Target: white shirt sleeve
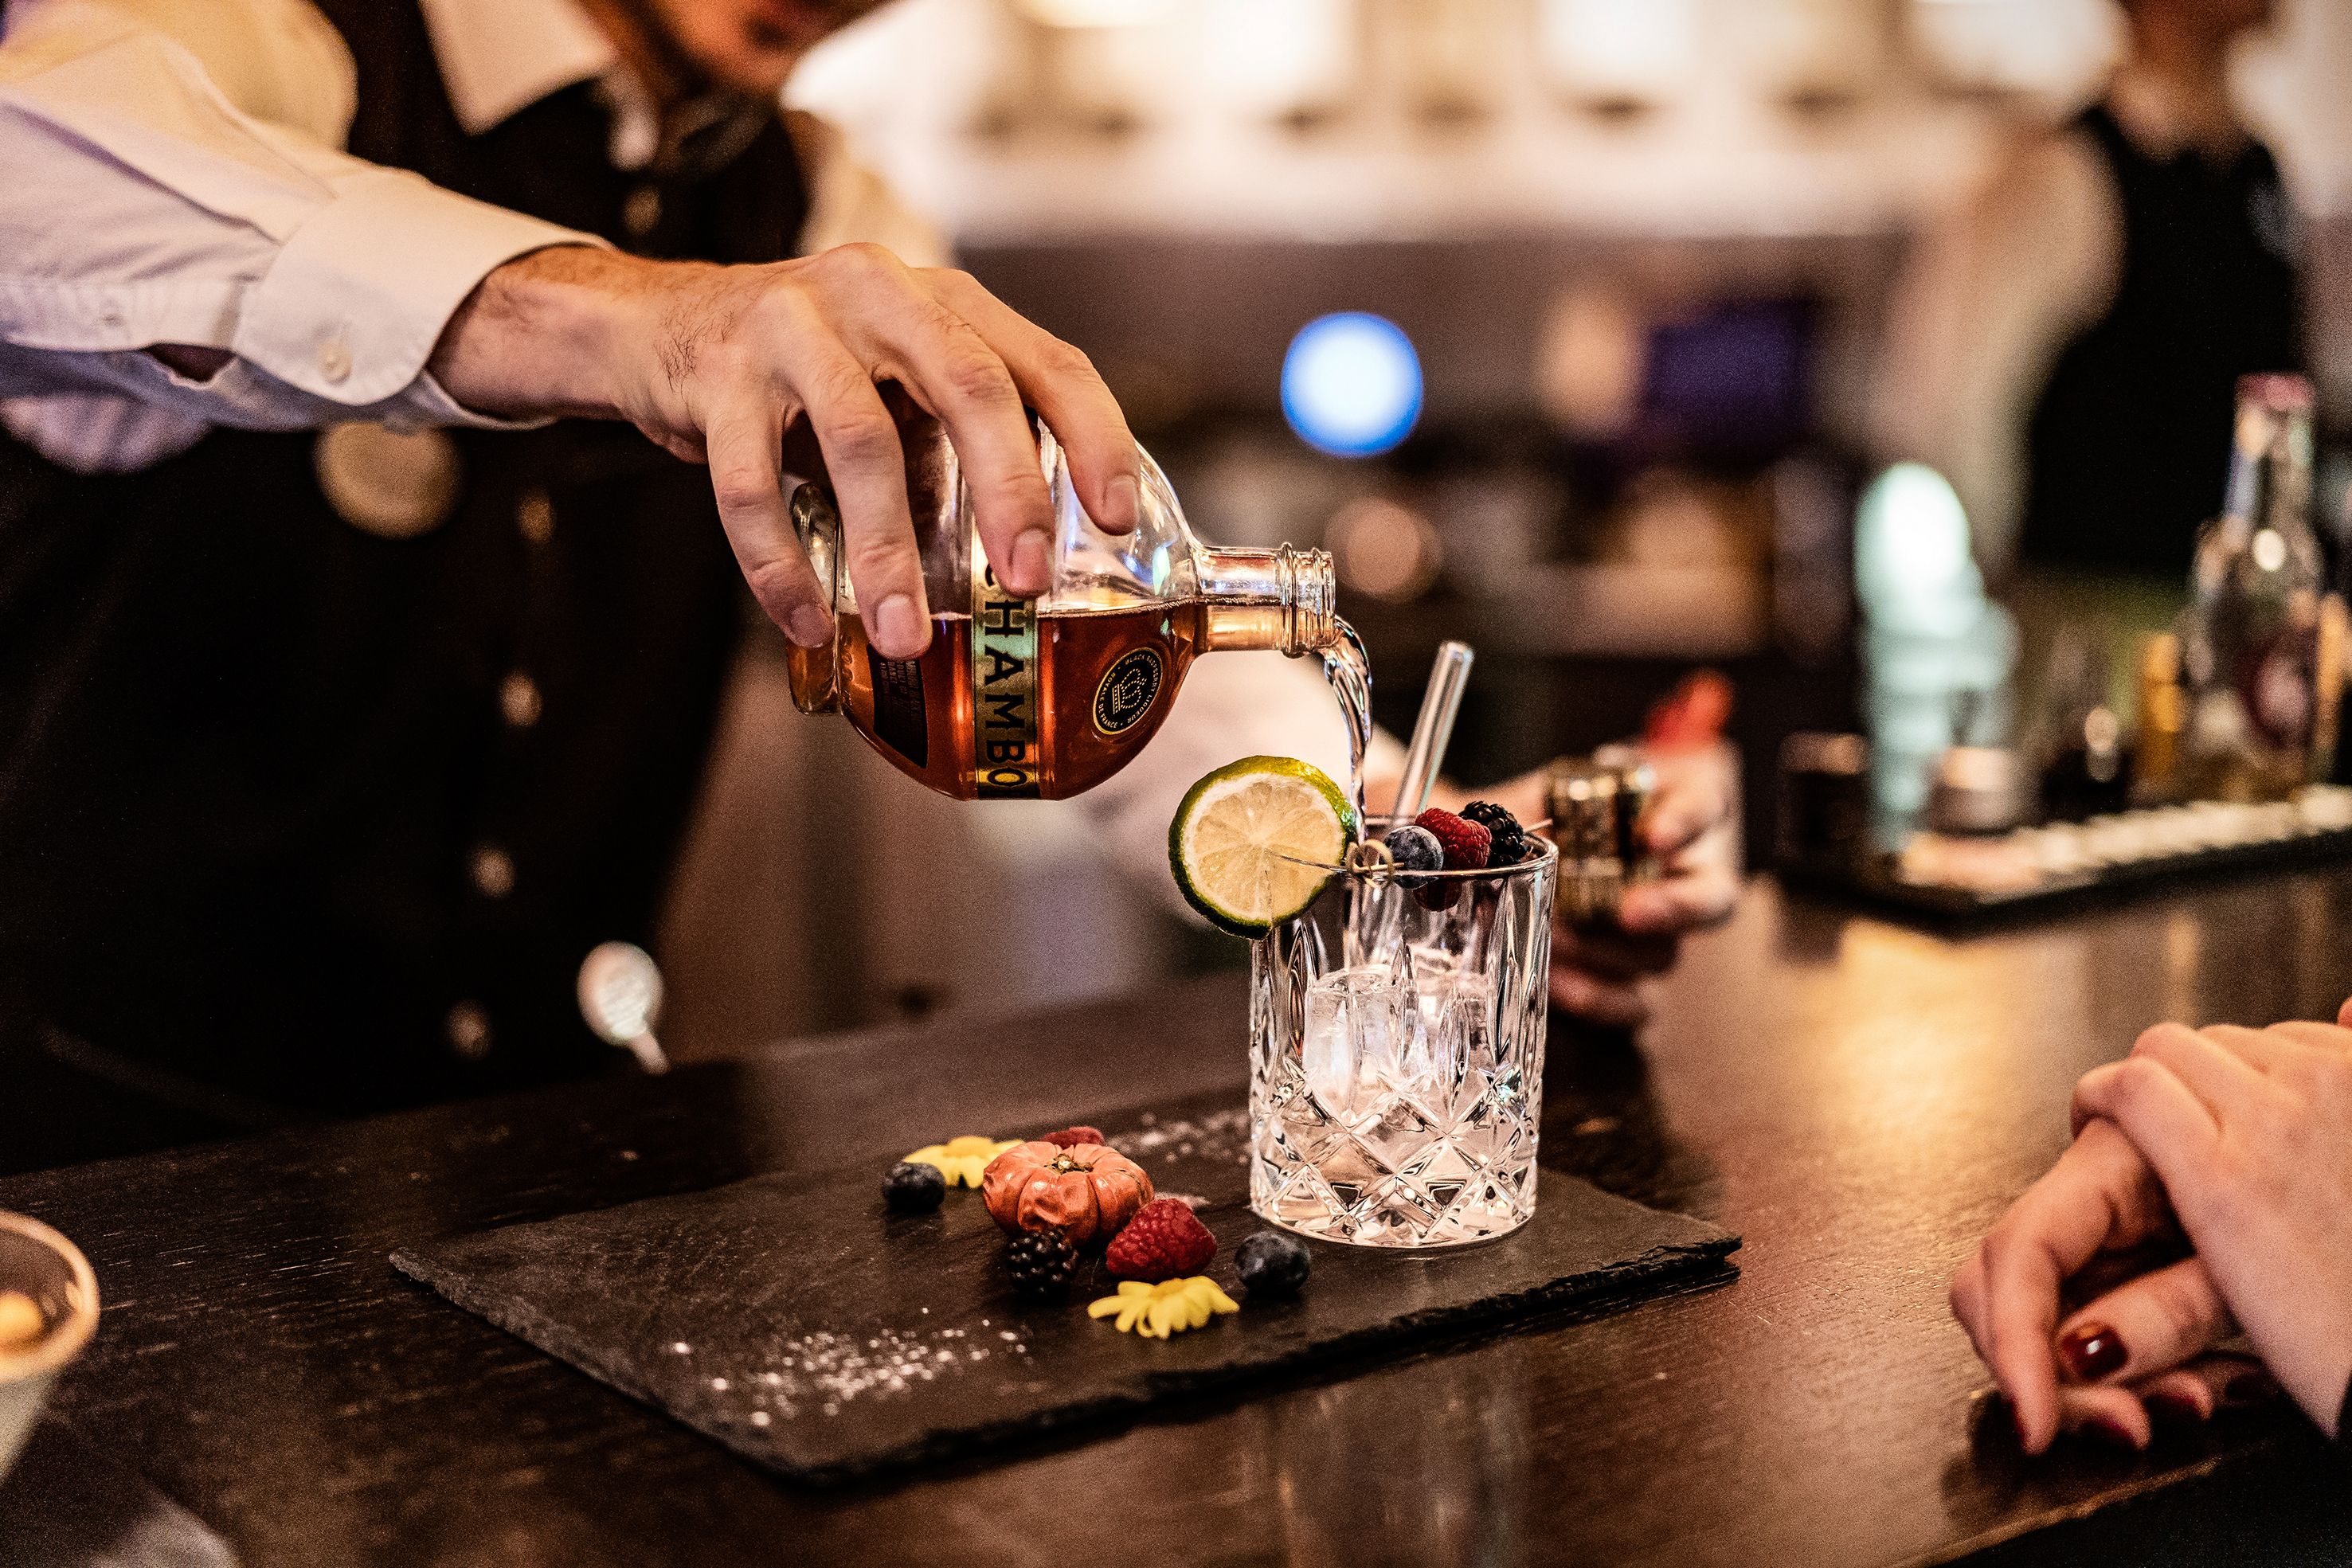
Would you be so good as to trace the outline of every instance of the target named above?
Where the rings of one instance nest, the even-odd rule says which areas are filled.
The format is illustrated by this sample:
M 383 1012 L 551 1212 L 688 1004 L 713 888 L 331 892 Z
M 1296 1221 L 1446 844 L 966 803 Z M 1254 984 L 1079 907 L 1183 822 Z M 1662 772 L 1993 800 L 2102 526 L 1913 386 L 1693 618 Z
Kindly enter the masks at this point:
M 481 277 L 501 263 L 540 247 L 601 241 L 439 190 L 416 176 L 353 160 L 318 137 L 320 114 L 295 127 L 257 119 L 230 101 L 191 50 L 127 5 L 18 0 L 0 45 L 0 168 L 7 171 L 7 199 L 0 204 L 0 390 L 12 428 L 35 432 L 72 396 L 126 396 L 188 424 L 290 430 L 357 418 L 404 427 L 433 423 L 502 424 L 460 407 L 424 371 L 444 324 Z M 228 350 L 236 358 L 203 382 L 178 375 L 141 350 L 164 342 Z M 81 452 L 79 466 L 123 467 L 120 454 Z

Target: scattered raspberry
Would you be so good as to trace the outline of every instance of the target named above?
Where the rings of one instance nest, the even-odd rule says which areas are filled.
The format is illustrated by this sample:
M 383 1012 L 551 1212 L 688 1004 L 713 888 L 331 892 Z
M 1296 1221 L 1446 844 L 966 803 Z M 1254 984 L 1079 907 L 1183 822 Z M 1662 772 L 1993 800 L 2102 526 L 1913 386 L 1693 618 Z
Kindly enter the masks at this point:
M 1145 1206 L 1110 1244 L 1105 1258 L 1110 1272 L 1124 1279 L 1155 1282 L 1193 1274 L 1205 1266 L 1217 1249 L 1214 1238 L 1186 1204 L 1176 1198 L 1158 1198 Z
M 1421 812 L 1413 823 L 1435 835 L 1445 852 L 1444 870 L 1454 871 L 1484 869 L 1487 864 L 1492 835 L 1487 828 L 1442 810 L 1433 808 Z
M 1102 1145 L 1106 1141 L 1099 1130 L 1091 1126 L 1078 1125 L 1045 1134 L 1039 1140 L 1064 1148 L 1083 1145 Z
M 1486 828 L 1491 835 L 1486 864 L 1490 868 L 1510 866 L 1533 857 L 1538 852 L 1516 817 L 1505 807 L 1492 802 L 1474 801 L 1466 806 L 1461 814 L 1465 820 Z

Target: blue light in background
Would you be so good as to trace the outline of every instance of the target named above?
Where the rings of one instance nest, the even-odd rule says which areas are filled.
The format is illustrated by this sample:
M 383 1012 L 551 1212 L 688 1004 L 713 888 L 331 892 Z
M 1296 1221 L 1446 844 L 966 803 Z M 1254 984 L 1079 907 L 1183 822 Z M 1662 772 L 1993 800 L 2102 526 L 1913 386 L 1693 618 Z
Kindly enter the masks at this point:
M 1417 354 L 1404 332 L 1383 317 L 1348 311 L 1318 318 L 1298 330 L 1286 353 L 1282 380 L 1282 402 L 1287 423 L 1301 438 L 1319 450 L 1341 456 L 1366 456 L 1387 451 L 1403 440 L 1417 421 L 1423 402 L 1423 380 Z

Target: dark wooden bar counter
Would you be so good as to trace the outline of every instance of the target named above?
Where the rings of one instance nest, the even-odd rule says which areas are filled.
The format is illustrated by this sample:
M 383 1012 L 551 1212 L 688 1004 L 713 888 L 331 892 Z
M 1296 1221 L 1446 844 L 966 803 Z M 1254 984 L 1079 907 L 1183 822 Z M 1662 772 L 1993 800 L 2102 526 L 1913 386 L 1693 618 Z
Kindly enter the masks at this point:
M 873 1160 L 961 1131 L 1036 1128 L 1245 1081 L 1244 998 L 1238 977 L 986 1027 L 969 1021 L 779 1044 L 755 1060 L 5 1180 L 0 1203 L 57 1225 L 89 1253 L 107 1301 L 97 1341 L 56 1388 L 53 1409 L 229 1540 L 247 1564 L 1596 1563 L 1875 1564 L 1949 1561 L 2344 1561 L 2352 1557 L 2352 1483 L 2320 1437 L 2285 1406 L 2234 1413 L 2139 1457 L 2073 1440 L 2032 1462 L 1970 1403 L 1985 1380 L 1943 1303 L 1946 1281 L 1990 1222 L 2063 1145 L 2067 1087 L 2152 1021 L 2327 1017 L 2352 988 L 2352 872 L 2210 883 L 2051 922 L 1948 937 L 1756 884 L 1734 924 L 1695 942 L 1638 1043 L 1554 1034 L 1544 1132 L 1546 1166 L 1742 1232 L 1741 1278 L 1722 1289 L 1396 1354 L 846 1492 L 811 1492 L 775 1479 L 397 1276 L 385 1255 L 424 1239 L 712 1186 L 761 1171 Z

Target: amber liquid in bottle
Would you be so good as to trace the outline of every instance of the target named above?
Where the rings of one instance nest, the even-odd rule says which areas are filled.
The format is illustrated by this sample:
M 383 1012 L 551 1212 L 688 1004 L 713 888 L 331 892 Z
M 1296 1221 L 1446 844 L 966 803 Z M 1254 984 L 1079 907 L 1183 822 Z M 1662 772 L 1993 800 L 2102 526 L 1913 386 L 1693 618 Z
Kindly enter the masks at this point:
M 857 615 L 840 617 L 837 685 L 840 708 L 874 748 L 908 776 L 953 799 L 1028 795 L 1053 800 L 1078 794 L 1115 773 L 1152 737 L 1171 708 L 1184 673 L 1203 644 L 1204 602 L 1193 600 L 1152 602 L 1127 608 L 1044 612 L 1036 616 L 1035 728 L 1033 789 L 992 767 L 992 712 L 974 697 L 972 622 L 965 614 L 936 615 L 929 650 L 912 661 L 886 660 L 870 650 Z M 821 681 L 819 662 L 835 658 L 835 650 L 793 646 L 790 655 L 795 687 Z

